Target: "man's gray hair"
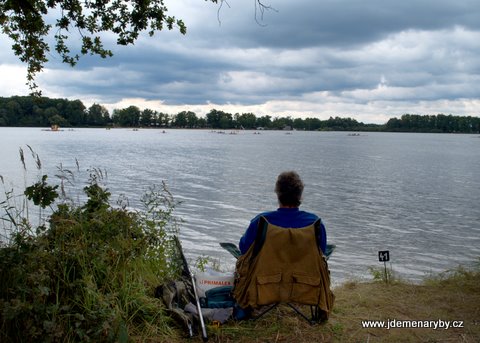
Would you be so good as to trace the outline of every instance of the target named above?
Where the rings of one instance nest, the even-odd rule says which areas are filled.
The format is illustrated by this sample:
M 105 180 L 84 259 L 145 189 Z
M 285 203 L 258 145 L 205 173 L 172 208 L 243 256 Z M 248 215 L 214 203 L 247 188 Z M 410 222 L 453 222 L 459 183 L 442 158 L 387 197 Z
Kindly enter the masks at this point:
M 280 204 L 286 206 L 293 206 L 297 207 L 300 206 L 304 185 L 298 173 L 294 171 L 287 171 L 281 173 L 277 178 L 275 188 L 275 192 L 277 195 Z

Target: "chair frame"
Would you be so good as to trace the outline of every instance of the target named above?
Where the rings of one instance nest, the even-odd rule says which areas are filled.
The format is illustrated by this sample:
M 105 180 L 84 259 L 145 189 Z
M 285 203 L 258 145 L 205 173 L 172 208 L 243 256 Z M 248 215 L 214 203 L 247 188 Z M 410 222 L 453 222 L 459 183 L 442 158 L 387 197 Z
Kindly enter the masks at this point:
M 322 312 L 318 306 L 310 305 L 304 305 L 310 307 L 310 318 L 298 308 L 288 301 L 284 303 L 277 303 L 270 305 L 266 305 L 267 308 L 261 312 L 257 315 L 253 316 L 251 319 L 256 321 L 268 313 L 275 308 L 282 304 L 284 304 L 291 308 L 295 313 L 308 322 L 311 326 L 322 323 L 326 319 L 322 314 Z

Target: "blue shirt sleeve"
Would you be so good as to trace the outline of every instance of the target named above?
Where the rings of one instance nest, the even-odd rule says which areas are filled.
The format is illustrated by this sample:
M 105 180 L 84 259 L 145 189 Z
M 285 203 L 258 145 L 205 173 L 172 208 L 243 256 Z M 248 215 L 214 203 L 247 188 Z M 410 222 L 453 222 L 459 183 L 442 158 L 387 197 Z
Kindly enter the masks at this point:
M 259 220 L 259 216 L 258 216 L 251 221 L 249 226 L 244 234 L 241 238 L 239 244 L 239 248 L 242 255 L 245 254 L 253 243 L 256 237 L 257 233 L 257 229 Z

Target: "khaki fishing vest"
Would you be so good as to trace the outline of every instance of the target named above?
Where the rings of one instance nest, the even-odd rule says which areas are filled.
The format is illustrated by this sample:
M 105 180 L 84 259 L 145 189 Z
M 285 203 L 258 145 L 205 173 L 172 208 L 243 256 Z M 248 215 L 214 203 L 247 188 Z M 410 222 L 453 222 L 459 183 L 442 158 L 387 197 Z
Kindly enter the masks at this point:
M 265 238 L 261 239 L 262 233 L 257 234 L 257 238 L 247 252 L 238 259 L 236 266 L 236 277 L 233 292 L 234 298 L 242 308 L 257 308 L 264 305 L 282 302 L 316 305 L 328 315 L 333 307 L 334 296 L 330 289 L 330 277 L 327 262 L 317 244 L 315 232 L 315 226 L 319 227 L 320 221 L 304 228 L 283 228 L 270 224 L 263 218 L 265 234 Z M 260 248 L 256 242 L 263 239 L 263 244 Z M 260 224 L 258 230 L 262 230 Z

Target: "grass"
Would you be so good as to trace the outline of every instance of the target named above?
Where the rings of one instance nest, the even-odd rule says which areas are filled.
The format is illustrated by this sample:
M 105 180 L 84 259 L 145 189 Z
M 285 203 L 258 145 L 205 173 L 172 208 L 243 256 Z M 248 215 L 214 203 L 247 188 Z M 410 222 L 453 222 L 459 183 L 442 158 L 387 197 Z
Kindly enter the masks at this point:
M 287 307 L 279 307 L 257 321 L 235 322 L 228 323 L 219 327 L 209 326 L 209 341 L 214 342 L 374 342 L 480 342 L 480 268 L 474 272 L 460 268 L 456 270 L 426 279 L 422 284 L 413 284 L 403 281 L 397 281 L 387 284 L 380 282 L 348 282 L 333 290 L 336 296 L 334 310 L 327 323 L 311 326 Z M 463 321 L 463 328 L 436 329 L 430 328 L 362 328 L 362 321 L 371 320 L 385 321 L 389 320 L 436 321 L 440 319 L 446 321 Z M 177 336 L 171 341 L 180 342 L 195 342 L 198 340 L 181 338 L 183 333 L 177 331 Z

